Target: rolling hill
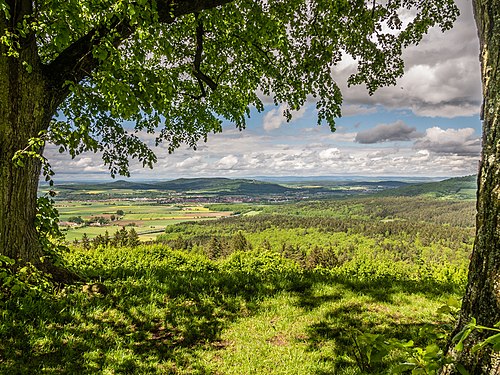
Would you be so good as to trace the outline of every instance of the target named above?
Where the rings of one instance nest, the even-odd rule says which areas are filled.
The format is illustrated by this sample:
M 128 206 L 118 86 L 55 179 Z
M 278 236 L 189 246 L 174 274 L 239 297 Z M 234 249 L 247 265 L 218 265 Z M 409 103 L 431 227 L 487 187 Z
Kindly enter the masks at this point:
M 477 181 L 477 176 L 473 175 L 468 176 L 451 178 L 445 180 L 434 182 L 421 183 L 404 186 L 394 189 L 386 190 L 376 193 L 378 196 L 428 196 L 438 198 L 472 199 L 476 199 Z
M 278 194 L 285 194 L 289 192 L 296 192 L 302 190 L 296 188 L 286 187 L 279 184 L 247 179 L 211 178 L 182 178 L 174 180 L 148 183 L 136 182 L 132 182 L 121 180 L 107 183 L 97 184 L 65 184 L 56 186 L 55 190 L 63 194 L 66 192 L 110 192 L 119 190 L 125 193 L 137 191 L 151 191 L 190 194 L 210 194 L 243 195 Z
M 85 199 L 89 197 L 100 199 L 123 197 L 155 197 L 168 195 L 201 196 L 211 197 L 216 196 L 264 196 L 311 197 L 336 197 L 372 194 L 379 196 L 426 196 L 438 198 L 475 199 L 476 189 L 476 176 L 465 176 L 438 181 L 421 183 L 411 183 L 395 180 L 379 181 L 325 181 L 317 180 L 306 182 L 289 183 L 285 185 L 275 182 L 250 179 L 210 178 L 181 178 L 173 180 L 156 182 L 133 182 L 121 180 L 97 184 L 63 184 L 54 186 L 60 199 Z

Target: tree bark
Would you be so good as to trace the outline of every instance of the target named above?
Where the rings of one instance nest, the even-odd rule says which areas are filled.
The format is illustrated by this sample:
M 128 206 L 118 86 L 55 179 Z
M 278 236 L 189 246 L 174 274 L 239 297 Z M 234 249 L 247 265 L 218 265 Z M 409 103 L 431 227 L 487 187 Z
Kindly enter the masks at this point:
M 483 106 L 482 111 L 483 129 L 482 152 L 478 177 L 476 232 L 476 238 L 469 268 L 469 277 L 458 324 L 455 333 L 460 332 L 474 317 L 479 325 L 491 327 L 500 321 L 500 163 L 500 0 L 473 0 L 474 13 L 480 42 L 480 55 L 483 91 Z M 491 331 L 475 332 L 464 342 L 464 349 L 460 352 L 453 352 L 456 361 L 464 366 L 471 375 L 500 374 L 500 355 L 489 348 L 471 354 L 471 347 L 491 335 Z M 451 366 L 444 370 L 443 374 L 459 374 L 456 369 Z
M 36 137 L 40 131 L 47 129 L 54 112 L 49 103 L 50 93 L 47 89 L 40 69 L 41 65 L 38 60 L 37 49 L 34 36 L 20 40 L 19 57 L 8 56 L 9 52 L 7 46 L 0 44 L 0 198 L 0 253 L 14 259 L 19 259 L 23 262 L 30 262 L 36 265 L 40 265 L 40 258 L 43 254 L 37 236 L 35 221 L 38 182 L 41 166 L 40 161 L 35 158 L 26 158 L 24 167 L 19 167 L 14 164 L 12 159 L 16 151 L 24 149 L 27 145 L 30 138 Z M 4 17 L 0 21 L 0 35 L 4 35 L 4 30 L 9 27 L 8 21 Z

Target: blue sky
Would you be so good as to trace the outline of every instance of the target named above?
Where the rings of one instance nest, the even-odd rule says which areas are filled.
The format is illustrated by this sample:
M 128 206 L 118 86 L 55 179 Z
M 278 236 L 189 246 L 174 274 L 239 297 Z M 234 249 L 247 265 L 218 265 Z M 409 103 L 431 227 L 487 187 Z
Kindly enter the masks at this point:
M 461 176 L 476 173 L 479 159 L 481 126 L 479 115 L 481 96 L 477 37 L 470 2 L 465 0 L 458 0 L 462 14 L 452 30 L 443 34 L 438 30 L 432 30 L 419 45 L 404 52 L 405 74 L 394 87 L 382 88 L 370 97 L 363 86 L 347 88 L 345 81 L 355 68 L 352 61 L 345 59 L 333 73 L 344 95 L 343 117 L 337 120 L 337 131 L 332 133 L 327 126 L 317 126 L 314 104 L 310 103 L 294 114 L 292 121 L 287 123 L 282 114 L 284 107 L 276 107 L 265 97 L 266 108 L 263 113 L 252 112 L 245 131 L 236 131 L 231 124 L 225 124 L 223 133 L 213 135 L 195 151 L 183 146 L 170 156 L 164 147 L 157 148 L 158 163 L 152 171 L 132 163 L 131 168 L 132 179 L 167 179 L 186 177 L 314 176 L 423 176 L 433 177 Z M 109 173 L 97 154 L 83 154 L 73 160 L 66 154 L 58 154 L 55 148 L 48 146 L 47 155 L 56 173 L 56 180 L 110 180 Z

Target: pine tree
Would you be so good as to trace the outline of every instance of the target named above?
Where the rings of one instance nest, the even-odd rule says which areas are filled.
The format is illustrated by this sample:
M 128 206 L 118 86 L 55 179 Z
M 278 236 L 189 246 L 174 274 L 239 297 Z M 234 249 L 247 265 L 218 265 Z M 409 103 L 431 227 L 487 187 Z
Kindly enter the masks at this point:
M 131 228 L 128 232 L 127 245 L 131 247 L 135 247 L 141 244 L 140 243 L 140 242 L 138 234 L 134 228 Z
M 84 233 L 82 237 L 82 245 L 85 250 L 89 250 L 91 247 L 90 241 L 86 233 Z

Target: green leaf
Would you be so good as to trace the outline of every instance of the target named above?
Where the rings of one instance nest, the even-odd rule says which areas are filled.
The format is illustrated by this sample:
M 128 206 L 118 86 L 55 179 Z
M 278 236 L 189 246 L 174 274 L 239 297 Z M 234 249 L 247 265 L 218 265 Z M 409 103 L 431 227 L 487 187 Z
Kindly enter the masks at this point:
M 453 311 L 452 310 L 449 305 L 444 305 L 439 308 L 438 307 L 437 313 L 440 314 L 448 314 Z
M 493 344 L 493 348 L 495 348 L 495 345 L 499 345 L 500 343 L 500 333 L 498 333 L 487 338 L 481 342 L 473 346 L 473 348 L 471 350 L 472 353 L 474 353 L 481 349 L 485 346 L 489 344 Z
M 4 255 L 0 254 L 0 262 L 2 262 L 8 265 L 13 265 L 15 264 L 15 260 L 8 257 Z
M 412 363 L 402 363 L 392 368 L 391 373 L 392 374 L 400 374 L 405 372 L 406 371 L 414 369 L 416 366 L 416 364 Z
M 498 341 L 494 343 L 492 349 L 495 351 L 500 351 L 500 341 Z
M 452 342 L 457 342 L 455 348 L 458 352 L 462 351 L 464 346 L 463 343 L 466 338 L 473 332 L 476 327 L 476 319 L 472 317 L 471 322 L 470 322 L 456 335 L 453 337 Z
M 32 73 L 33 68 L 32 65 L 25 61 L 23 61 L 22 64 L 25 69 L 28 73 Z
M 425 375 L 423 374 L 427 375 L 426 371 L 424 369 L 420 368 L 414 368 L 411 373 L 413 375 Z
M 458 363 L 455 365 L 456 369 L 461 373 L 459 374 L 466 375 L 470 375 L 469 373 L 462 364 Z
M 10 18 L 10 8 L 8 4 L 7 4 L 5 0 L 0 0 L 0 11 L 4 11 L 3 12 L 7 20 L 11 19 Z
M 407 341 L 409 342 L 403 343 L 402 342 L 402 346 L 408 348 L 413 347 L 414 345 L 414 341 L 412 340 Z
M 452 296 L 450 297 L 449 297 L 447 301 L 447 305 L 452 307 L 459 308 L 461 307 L 461 301 L 458 299 Z
M 424 356 L 431 358 L 436 357 L 441 350 L 437 344 L 431 344 L 426 347 Z

